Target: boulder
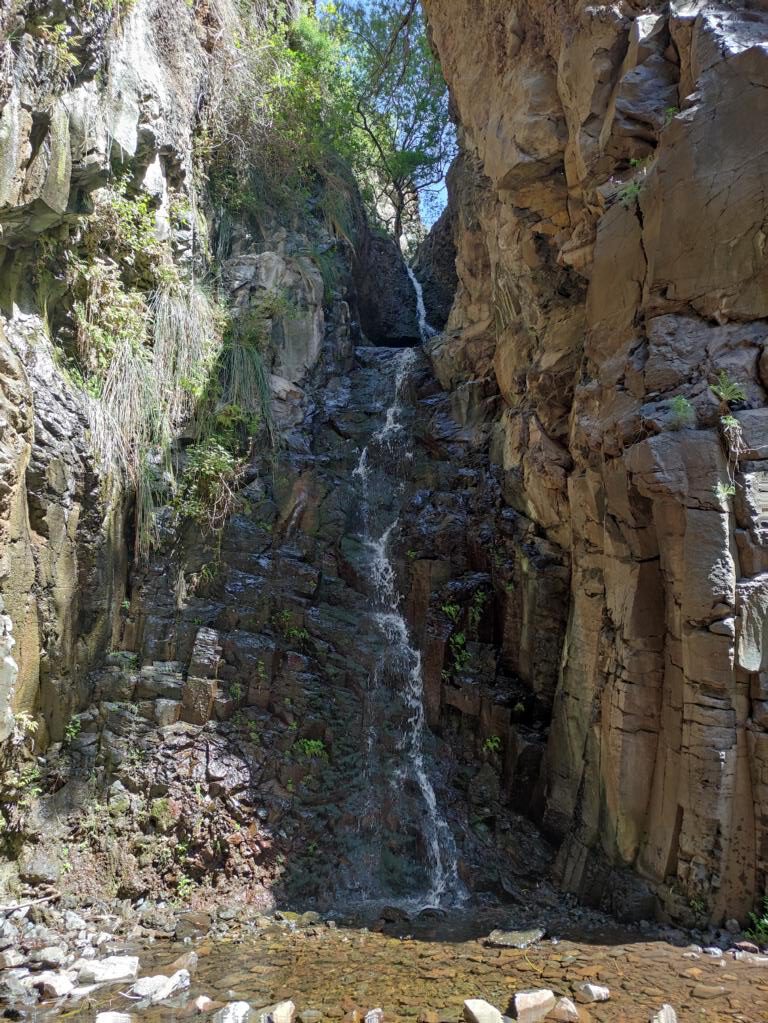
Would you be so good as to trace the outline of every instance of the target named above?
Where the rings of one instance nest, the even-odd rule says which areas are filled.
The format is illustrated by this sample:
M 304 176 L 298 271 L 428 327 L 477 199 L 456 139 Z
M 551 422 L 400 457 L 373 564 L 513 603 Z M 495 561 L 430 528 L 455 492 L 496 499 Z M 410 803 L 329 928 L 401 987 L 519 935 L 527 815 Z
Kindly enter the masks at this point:
M 81 984 L 93 983 L 97 984 L 129 980 L 133 980 L 137 977 L 139 966 L 139 958 L 134 956 L 113 956 L 100 960 L 88 961 L 81 964 L 79 970 L 78 979 Z
M 517 992 L 513 999 L 513 1017 L 521 1023 L 537 1023 L 548 1015 L 555 1007 L 557 1001 L 553 991 L 546 989 L 533 990 Z
M 503 1017 L 499 1010 L 483 999 L 469 999 L 464 1001 L 463 1012 L 463 1017 L 466 1023 L 502 1023 Z
M 185 969 L 180 969 L 170 976 L 160 975 L 141 978 L 134 983 L 129 993 L 134 997 L 146 1000 L 151 1004 L 156 1004 L 189 987 L 190 983 L 190 973 Z
M 58 998 L 67 995 L 74 989 L 75 985 L 71 977 L 64 972 L 58 972 L 46 971 L 36 975 L 32 979 L 32 986 L 39 990 L 43 998 Z

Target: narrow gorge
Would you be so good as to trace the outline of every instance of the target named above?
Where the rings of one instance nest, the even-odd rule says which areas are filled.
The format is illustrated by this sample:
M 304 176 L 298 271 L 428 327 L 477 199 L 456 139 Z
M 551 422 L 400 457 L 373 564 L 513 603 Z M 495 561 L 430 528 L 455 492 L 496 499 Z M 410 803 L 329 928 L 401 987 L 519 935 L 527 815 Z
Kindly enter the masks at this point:
M 339 0 L 4 0 L 0 12 L 0 999 L 7 1019 L 79 1018 L 124 1023 L 202 1015 L 216 1023 L 455 1023 L 730 1020 L 768 1020 L 768 264 L 766 247 L 768 4 L 761 0 L 587 3 L 582 0 Z

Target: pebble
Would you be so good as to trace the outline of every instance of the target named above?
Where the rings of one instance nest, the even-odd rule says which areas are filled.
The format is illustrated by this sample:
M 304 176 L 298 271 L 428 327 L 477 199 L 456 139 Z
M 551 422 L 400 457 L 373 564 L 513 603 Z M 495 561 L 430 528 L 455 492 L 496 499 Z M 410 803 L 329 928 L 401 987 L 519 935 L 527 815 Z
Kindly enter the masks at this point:
M 229 1003 L 215 1013 L 213 1017 L 213 1023 L 248 1023 L 251 1012 L 250 1005 L 246 1002 L 239 1001 Z
M 576 992 L 576 997 L 578 1001 L 587 1003 L 592 1002 L 602 1002 L 610 1000 L 610 990 L 606 987 L 589 982 L 586 982 L 578 985 Z
M 469 999 L 464 1001 L 463 1014 L 466 1023 L 502 1023 L 502 1015 L 499 1010 L 483 999 Z
M 97 1013 L 95 1023 L 134 1023 L 134 1017 L 130 1014 L 111 1011 Z
M 547 989 L 536 989 L 538 990 L 520 991 L 515 994 L 513 1004 L 514 1018 L 521 1023 L 537 1023 L 544 1018 L 554 1009 L 557 1000 L 553 992 Z
M 694 998 L 707 1000 L 723 996 L 727 993 L 727 989 L 721 986 L 715 985 L 697 984 L 693 989 L 691 993 Z
M 715 958 L 721 958 L 723 955 L 723 951 L 718 947 L 714 946 L 710 946 L 703 949 L 703 954 Z
M 677 1015 L 673 1007 L 666 1003 L 662 1005 L 660 1010 L 652 1016 L 650 1023 L 677 1023 Z

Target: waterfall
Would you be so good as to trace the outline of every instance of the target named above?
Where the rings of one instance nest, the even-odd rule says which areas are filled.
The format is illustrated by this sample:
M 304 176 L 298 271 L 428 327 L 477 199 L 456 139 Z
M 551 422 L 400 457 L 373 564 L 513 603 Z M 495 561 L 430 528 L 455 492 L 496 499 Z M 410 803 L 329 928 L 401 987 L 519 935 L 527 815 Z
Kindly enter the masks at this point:
M 397 516 L 377 535 L 371 535 L 370 515 L 372 460 L 372 450 L 380 458 L 409 458 L 408 439 L 402 421 L 404 388 L 410 371 L 418 357 L 415 349 L 404 349 L 395 356 L 394 393 L 383 424 L 363 450 L 353 474 L 361 483 L 363 503 L 363 540 L 368 556 L 372 593 L 374 622 L 384 640 L 382 654 L 369 683 L 374 694 L 384 679 L 394 683 L 405 713 L 399 740 L 395 766 L 388 772 L 377 764 L 382 774 L 386 775 L 392 798 L 397 802 L 408 782 L 414 784 L 421 804 L 418 821 L 427 855 L 428 889 L 418 900 L 420 906 L 461 900 L 465 891 L 458 875 L 456 846 L 449 826 L 440 811 L 435 791 L 425 765 L 424 741 L 427 730 L 424 708 L 421 654 L 411 643 L 407 625 L 400 610 L 401 596 L 397 588 L 395 569 L 389 554 L 390 539 L 398 524 Z M 376 720 L 369 726 L 367 742 L 369 759 L 374 757 L 378 740 Z M 369 792 L 367 809 L 376 794 Z
M 407 272 L 412 284 L 416 297 L 416 304 L 420 338 L 423 344 L 439 332 L 428 323 L 424 301 L 422 287 L 412 268 L 406 264 Z

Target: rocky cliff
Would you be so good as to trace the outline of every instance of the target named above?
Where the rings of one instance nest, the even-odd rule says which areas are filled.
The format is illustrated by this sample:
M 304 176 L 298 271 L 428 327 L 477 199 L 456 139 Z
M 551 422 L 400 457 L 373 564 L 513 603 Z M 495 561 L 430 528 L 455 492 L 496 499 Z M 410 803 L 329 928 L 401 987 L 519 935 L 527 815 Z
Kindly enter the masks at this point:
M 490 396 L 472 406 L 472 423 L 486 436 L 518 538 L 507 555 L 517 567 L 503 613 L 501 642 L 509 668 L 547 706 L 551 727 L 532 808 L 559 846 L 558 873 L 568 889 L 628 912 L 641 895 L 616 870 L 631 867 L 668 910 L 686 919 L 745 914 L 765 886 L 768 621 L 768 448 L 764 129 L 768 78 L 768 14 L 763 3 L 609 4 L 424 0 L 460 128 L 464 158 L 453 180 L 459 289 L 445 335 L 432 352 L 440 382 L 460 393 Z M 571 574 L 568 602 L 557 584 L 563 569 Z

